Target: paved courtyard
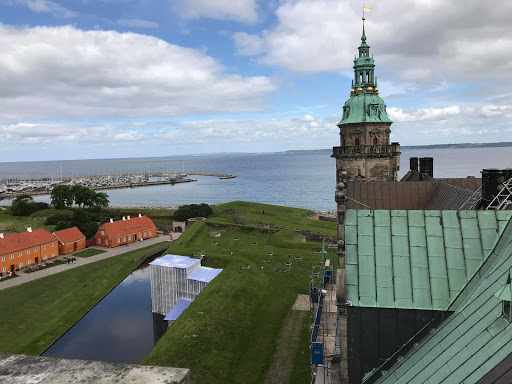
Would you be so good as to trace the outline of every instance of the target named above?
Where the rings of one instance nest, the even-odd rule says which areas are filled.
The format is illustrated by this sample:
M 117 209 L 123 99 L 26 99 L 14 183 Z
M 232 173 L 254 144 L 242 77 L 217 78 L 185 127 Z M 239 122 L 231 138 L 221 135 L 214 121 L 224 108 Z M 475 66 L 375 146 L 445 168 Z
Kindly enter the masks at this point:
M 129 244 L 111 249 L 99 247 L 90 247 L 92 248 L 101 249 L 107 252 L 86 258 L 76 257 L 76 262 L 73 264 L 64 264 L 27 274 L 22 271 L 17 272 L 18 277 L 6 281 L 0 282 L 0 290 L 15 286 L 47 276 L 91 263 L 109 258 L 124 253 L 138 249 L 150 246 L 157 243 L 170 240 L 169 235 L 158 235 L 157 237 Z M 69 254 L 65 257 L 72 257 L 74 254 Z

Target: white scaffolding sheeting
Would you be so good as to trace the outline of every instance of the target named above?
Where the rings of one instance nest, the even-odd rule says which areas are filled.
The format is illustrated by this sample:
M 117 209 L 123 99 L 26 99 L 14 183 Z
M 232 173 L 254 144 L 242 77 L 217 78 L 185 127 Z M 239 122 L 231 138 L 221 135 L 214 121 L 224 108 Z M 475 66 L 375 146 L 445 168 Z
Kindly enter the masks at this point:
M 200 260 L 182 256 L 172 255 L 166 255 L 150 263 L 151 286 L 152 302 L 152 312 L 167 315 L 175 304 L 181 299 L 191 301 L 193 301 L 212 279 L 218 275 L 222 270 L 204 267 L 200 265 Z

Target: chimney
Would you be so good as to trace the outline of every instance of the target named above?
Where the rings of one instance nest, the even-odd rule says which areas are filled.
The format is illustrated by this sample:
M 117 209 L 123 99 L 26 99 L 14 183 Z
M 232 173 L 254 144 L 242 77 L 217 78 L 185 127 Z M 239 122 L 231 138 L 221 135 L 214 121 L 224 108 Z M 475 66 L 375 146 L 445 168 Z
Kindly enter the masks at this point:
M 482 207 L 487 208 L 488 206 L 499 192 L 501 190 L 500 185 L 512 177 L 512 168 L 500 169 L 492 168 L 487 169 L 483 169 L 481 173 L 482 173 Z
M 124 215 L 122 218 L 123 221 L 126 221 L 126 217 Z
M 112 218 L 110 219 L 110 223 L 113 223 L 114 222 Z
M 431 157 L 425 157 L 419 159 L 419 170 L 420 174 L 425 175 L 427 175 L 433 178 L 433 160 L 435 160 Z
M 138 216 L 140 218 L 143 216 L 139 213 Z
M 416 157 L 410 157 L 410 170 L 413 171 L 418 171 L 418 165 L 419 167 L 418 158 Z
M 2 233 L 0 233 L 0 239 L 3 239 L 4 238 L 4 234 Z
M 127 216 L 127 220 L 130 220 L 132 218 L 129 216 Z
M 27 227 L 27 232 L 32 232 L 32 227 Z

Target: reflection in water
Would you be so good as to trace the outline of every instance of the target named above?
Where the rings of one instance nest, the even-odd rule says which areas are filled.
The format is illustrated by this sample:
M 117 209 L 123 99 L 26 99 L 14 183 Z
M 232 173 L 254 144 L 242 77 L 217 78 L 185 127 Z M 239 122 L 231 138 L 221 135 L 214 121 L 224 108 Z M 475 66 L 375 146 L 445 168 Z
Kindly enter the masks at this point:
M 151 309 L 151 297 L 149 265 L 145 263 L 126 278 L 121 283 L 42 355 L 46 356 L 130 363 L 139 363 L 153 346 L 156 341 L 164 334 L 167 327 L 167 322 L 163 320 L 164 316 L 153 315 Z
M 157 313 L 153 313 L 153 327 L 154 341 L 155 345 L 156 343 L 165 333 L 168 327 L 168 322 L 164 320 L 165 316 Z

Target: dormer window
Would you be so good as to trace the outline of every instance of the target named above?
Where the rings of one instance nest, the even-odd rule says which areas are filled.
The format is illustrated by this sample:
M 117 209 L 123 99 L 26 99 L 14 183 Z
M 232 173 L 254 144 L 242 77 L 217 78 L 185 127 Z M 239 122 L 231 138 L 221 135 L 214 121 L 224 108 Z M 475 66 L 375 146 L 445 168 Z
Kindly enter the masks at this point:
M 499 291 L 495 293 L 495 297 L 497 297 L 502 303 L 502 317 L 506 319 L 509 322 L 511 322 L 512 316 L 511 310 L 512 308 L 511 304 L 512 300 L 512 286 L 511 282 L 510 271 L 506 283 Z

